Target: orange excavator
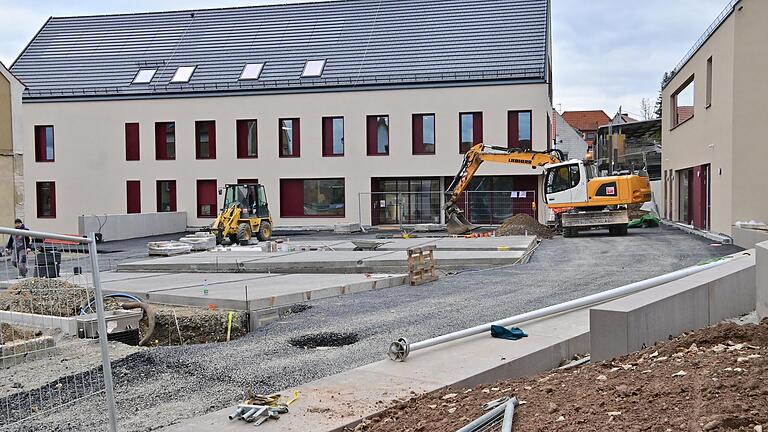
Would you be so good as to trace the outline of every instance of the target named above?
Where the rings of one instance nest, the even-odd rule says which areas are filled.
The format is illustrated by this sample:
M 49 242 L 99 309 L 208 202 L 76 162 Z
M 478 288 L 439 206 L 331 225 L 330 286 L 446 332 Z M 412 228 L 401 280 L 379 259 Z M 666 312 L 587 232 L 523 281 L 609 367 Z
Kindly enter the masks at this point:
M 469 222 L 457 204 L 460 196 L 465 190 L 483 162 L 528 165 L 535 169 L 539 167 L 543 168 L 544 182 L 544 202 L 555 213 L 557 225 L 561 228 L 565 237 L 577 236 L 579 231 L 599 227 L 607 227 L 612 235 L 626 235 L 629 221 L 628 209 L 638 207 L 652 198 L 648 176 L 632 174 L 599 177 L 593 161 L 575 160 L 564 161 L 563 153 L 559 150 L 539 151 L 510 149 L 505 147 L 488 146 L 481 143 L 473 146 L 465 155 L 461 168 L 445 192 L 446 202 L 444 207 L 448 232 L 452 234 L 464 234 L 478 227 Z

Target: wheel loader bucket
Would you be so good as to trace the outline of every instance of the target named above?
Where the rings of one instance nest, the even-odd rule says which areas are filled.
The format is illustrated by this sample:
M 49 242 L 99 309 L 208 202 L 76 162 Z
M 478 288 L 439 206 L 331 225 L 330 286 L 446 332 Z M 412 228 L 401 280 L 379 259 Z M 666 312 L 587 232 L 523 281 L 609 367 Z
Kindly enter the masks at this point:
M 453 235 L 463 234 L 467 233 L 477 228 L 477 227 L 467 220 L 462 211 L 457 209 L 457 210 L 450 212 L 446 212 L 446 227 L 449 234 L 455 234 Z

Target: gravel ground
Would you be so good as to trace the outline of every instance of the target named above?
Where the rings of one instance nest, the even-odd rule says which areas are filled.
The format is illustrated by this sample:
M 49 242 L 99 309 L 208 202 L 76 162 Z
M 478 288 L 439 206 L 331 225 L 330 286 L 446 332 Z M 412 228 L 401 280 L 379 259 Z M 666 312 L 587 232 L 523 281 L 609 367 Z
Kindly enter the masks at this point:
M 613 288 L 691 265 L 705 259 L 735 252 L 739 249 L 731 246 L 712 247 L 707 241 L 671 228 L 662 227 L 657 229 L 633 230 L 628 237 L 610 237 L 601 231 L 570 239 L 560 237 L 542 242 L 528 264 L 480 271 L 467 271 L 424 286 L 391 288 L 312 302 L 312 308 L 269 325 L 233 342 L 179 347 L 160 347 L 132 354 L 114 364 L 121 431 L 148 431 L 234 404 L 250 386 L 258 393 L 269 393 L 383 359 L 389 342 L 401 336 L 416 341 Z M 104 404 L 96 397 L 26 422 L 8 430 L 92 431 L 104 430 Z M 349 346 L 319 350 L 297 348 L 288 343 L 291 338 L 317 332 L 358 333 L 359 341 Z

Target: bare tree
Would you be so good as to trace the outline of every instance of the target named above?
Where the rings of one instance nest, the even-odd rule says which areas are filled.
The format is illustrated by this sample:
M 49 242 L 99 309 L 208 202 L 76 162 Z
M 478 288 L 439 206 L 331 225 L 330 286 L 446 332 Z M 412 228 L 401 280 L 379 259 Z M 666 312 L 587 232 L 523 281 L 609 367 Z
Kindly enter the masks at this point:
M 654 106 L 650 99 L 646 98 L 642 98 L 640 107 L 643 120 L 650 120 L 656 118 L 656 114 L 655 112 Z

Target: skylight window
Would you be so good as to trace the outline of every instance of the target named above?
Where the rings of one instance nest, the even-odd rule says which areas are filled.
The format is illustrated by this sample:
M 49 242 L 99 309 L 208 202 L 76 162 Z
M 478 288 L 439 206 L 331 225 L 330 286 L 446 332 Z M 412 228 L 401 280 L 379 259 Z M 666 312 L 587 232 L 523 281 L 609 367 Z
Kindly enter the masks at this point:
M 184 83 L 189 82 L 193 73 L 197 66 L 180 66 L 177 70 L 171 80 L 171 83 Z
M 131 83 L 136 84 L 143 84 L 151 82 L 156 72 L 156 69 L 140 69 Z
M 322 74 L 327 60 L 308 60 L 305 65 L 304 69 L 301 76 L 304 77 L 320 77 Z
M 261 73 L 265 63 L 250 63 L 246 64 L 243 70 L 239 79 L 242 80 L 255 80 L 259 79 Z

